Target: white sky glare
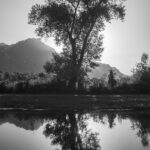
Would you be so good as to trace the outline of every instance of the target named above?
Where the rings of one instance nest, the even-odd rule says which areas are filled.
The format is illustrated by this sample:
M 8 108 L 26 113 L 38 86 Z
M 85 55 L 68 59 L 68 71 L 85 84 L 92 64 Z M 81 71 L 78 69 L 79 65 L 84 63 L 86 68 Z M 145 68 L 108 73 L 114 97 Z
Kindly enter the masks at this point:
M 132 68 L 134 68 L 136 63 L 140 61 L 140 58 L 143 52 L 150 54 L 150 0 L 128 0 L 125 2 L 126 8 L 126 14 L 124 22 L 118 20 L 114 20 L 109 25 L 108 23 L 104 32 L 104 51 L 101 59 L 102 63 L 106 63 L 118 68 L 122 72 L 126 74 L 130 75 Z M 36 27 L 28 24 L 28 14 L 32 6 L 37 3 L 43 3 L 45 0 L 0 0 L 0 43 L 3 42 L 7 44 L 12 44 L 25 39 L 29 38 L 36 37 L 34 31 Z M 52 39 L 47 41 L 43 41 L 60 52 L 61 48 L 56 46 Z

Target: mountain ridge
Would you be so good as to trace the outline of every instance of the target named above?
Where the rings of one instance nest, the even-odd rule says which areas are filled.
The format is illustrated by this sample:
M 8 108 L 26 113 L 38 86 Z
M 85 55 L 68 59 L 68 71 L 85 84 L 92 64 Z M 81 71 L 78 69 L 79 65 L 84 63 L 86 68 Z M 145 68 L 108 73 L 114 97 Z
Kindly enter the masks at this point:
M 93 69 L 92 72 L 89 73 L 89 77 L 90 79 L 95 78 L 101 79 L 102 78 L 107 81 L 108 79 L 108 77 L 110 70 L 113 70 L 115 77 L 115 79 L 120 80 L 121 78 L 125 78 L 129 76 L 127 75 L 126 75 L 120 72 L 119 69 L 118 69 L 115 67 L 113 67 L 108 64 L 103 63 L 99 63 L 98 62 L 99 66 Z
M 0 46 L 0 70 L 7 72 L 17 72 L 26 73 L 31 72 L 38 73 L 42 71 L 44 71 L 43 68 L 43 66 L 47 60 L 51 60 L 53 56 L 51 55 L 56 52 L 55 51 L 54 49 L 48 46 L 43 43 L 38 39 L 36 39 L 32 38 L 21 41 L 20 41 L 15 44 L 10 45 L 5 48 L 2 46 Z
M 30 38 L 29 39 L 23 40 L 11 45 L 8 45 L 4 43 L 0 43 L 0 70 L 4 72 L 11 72 L 30 73 L 39 73 L 44 71 L 43 66 L 46 62 L 47 61 L 51 61 L 53 58 L 53 53 L 56 53 L 56 51 L 52 48 L 40 41 L 40 39 Z M 109 64 L 99 63 L 99 66 L 92 70 L 92 72 L 88 73 L 90 79 L 91 78 L 108 78 L 109 72 L 112 69 L 116 75 L 115 74 L 116 79 L 120 79 L 128 76 L 122 73 L 115 67 L 111 67 Z

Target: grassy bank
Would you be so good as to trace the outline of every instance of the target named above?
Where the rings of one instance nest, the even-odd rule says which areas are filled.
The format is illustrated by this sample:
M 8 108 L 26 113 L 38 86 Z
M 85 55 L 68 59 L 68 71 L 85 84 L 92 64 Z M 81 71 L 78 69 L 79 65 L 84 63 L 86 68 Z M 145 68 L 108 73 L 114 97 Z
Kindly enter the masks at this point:
M 34 109 L 56 109 L 60 108 L 67 109 L 74 109 L 91 108 L 93 107 L 99 109 L 131 109 L 142 110 L 149 109 L 150 111 L 150 96 L 148 95 L 121 95 L 123 96 L 117 95 L 108 95 L 94 96 L 86 95 L 88 96 L 83 95 L 83 96 L 63 95 L 58 95 L 60 96 L 54 95 L 1 95 L 0 98 L 0 108 L 26 108 L 31 110 Z

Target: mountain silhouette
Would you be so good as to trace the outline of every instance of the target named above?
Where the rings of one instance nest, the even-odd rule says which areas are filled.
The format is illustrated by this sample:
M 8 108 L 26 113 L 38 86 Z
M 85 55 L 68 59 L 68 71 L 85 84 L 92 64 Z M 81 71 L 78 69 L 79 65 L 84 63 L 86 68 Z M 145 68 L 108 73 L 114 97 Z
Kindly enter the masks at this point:
M 0 52 L 2 52 L 6 50 L 6 49 L 10 46 L 4 43 L 0 43 Z
M 4 72 L 11 72 L 30 73 L 39 73 L 44 71 L 43 66 L 46 62 L 47 61 L 51 61 L 53 57 L 53 53 L 56 53 L 54 49 L 48 46 L 43 43 L 38 39 L 32 38 L 22 41 L 18 42 L 17 43 L 12 45 L 8 45 L 4 43 L 0 43 L 0 70 Z M 128 77 L 127 76 L 121 73 L 118 69 L 107 64 L 99 63 L 99 66 L 94 69 L 93 70 L 92 72 L 88 74 L 90 78 L 104 78 L 107 80 L 108 75 L 110 70 L 112 69 L 114 71 L 116 80 L 117 79 L 120 79 L 126 77 Z
M 0 70 L 4 71 L 5 72 L 16 72 L 27 73 L 29 72 L 38 73 L 43 71 L 43 66 L 47 60 L 51 60 L 53 57 L 53 55 L 51 54 L 55 53 L 55 50 L 52 48 L 48 46 L 43 43 L 38 39 L 37 39 L 31 38 L 33 39 L 28 39 L 17 43 L 12 45 L 7 45 L 3 43 L 0 44 Z
M 4 125 L 2 124 L 9 123 L 15 125 L 17 127 L 18 127 L 28 130 L 33 130 L 31 131 L 39 129 L 43 124 L 44 122 L 45 121 L 39 118 L 36 118 L 36 119 L 32 117 L 28 118 L 24 119 L 26 118 L 19 118 L 13 115 L 14 114 L 10 114 L 8 115 L 4 115 L 4 116 L 0 118 L 0 125 Z
M 120 79 L 125 78 L 128 76 L 122 73 L 115 67 L 111 67 L 109 64 L 99 63 L 99 66 L 93 69 L 92 72 L 91 72 L 87 75 L 89 75 L 89 78 L 96 78 L 101 79 L 102 78 L 107 81 L 108 79 L 108 77 L 110 70 L 114 70 L 113 71 L 115 75 L 115 79 L 120 80 Z

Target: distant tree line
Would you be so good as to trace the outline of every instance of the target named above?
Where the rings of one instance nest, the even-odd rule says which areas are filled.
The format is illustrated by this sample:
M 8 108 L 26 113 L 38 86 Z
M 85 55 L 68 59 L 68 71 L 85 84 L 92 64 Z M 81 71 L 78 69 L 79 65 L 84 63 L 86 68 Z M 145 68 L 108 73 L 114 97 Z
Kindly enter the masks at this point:
M 65 91 L 68 91 L 64 88 L 66 87 L 63 81 L 58 81 L 55 75 L 52 74 L 48 75 L 44 73 L 35 74 L 19 73 L 14 72 L 12 73 L 7 73 L 9 72 L 2 73 L 1 71 L 0 76 L 0 93 L 13 93 L 26 94 L 35 93 L 39 94 L 50 93 L 65 93 Z
M 121 94 L 150 94 L 150 63 L 148 54 L 144 53 L 143 54 L 141 57 L 141 62 L 137 63 L 135 68 L 132 70 L 133 74 L 132 76 L 127 78 L 123 78 L 119 81 L 118 82 L 115 78 L 115 74 L 111 69 L 110 71 L 108 79 L 108 85 L 106 86 L 101 82 L 99 82 L 99 86 L 97 86 L 98 82 L 91 87 L 92 89 L 92 93 L 97 93 L 95 94 L 104 93 Z
M 52 63 L 48 62 L 44 65 L 45 73 L 34 74 L 32 73 L 19 73 L 15 72 L 11 73 L 5 72 L 0 71 L 0 93 L 15 93 L 30 94 L 34 93 L 41 94 L 76 94 L 150 94 L 150 63 L 148 54 L 144 53 L 141 58 L 141 62 L 137 63 L 136 67 L 133 70 L 133 74 L 131 77 L 123 78 L 119 80 L 115 77 L 116 75 L 114 71 L 110 69 L 107 79 L 103 78 L 100 79 L 96 78 L 89 79 L 87 74 L 83 71 L 80 79 L 78 83 L 76 83 L 76 87 L 74 90 L 70 87 L 69 83 L 69 79 L 67 75 L 67 68 L 64 67 L 66 67 L 63 59 L 57 55 L 55 60 L 58 60 L 53 62 Z

